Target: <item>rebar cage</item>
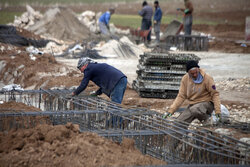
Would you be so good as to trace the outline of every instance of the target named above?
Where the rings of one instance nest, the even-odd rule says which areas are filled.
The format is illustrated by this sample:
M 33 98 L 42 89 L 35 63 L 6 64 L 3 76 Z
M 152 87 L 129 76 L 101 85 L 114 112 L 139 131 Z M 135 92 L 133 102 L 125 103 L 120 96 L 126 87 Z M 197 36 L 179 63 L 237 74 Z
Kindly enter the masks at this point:
M 134 138 L 136 146 L 141 152 L 163 160 L 171 164 L 235 164 L 250 164 L 250 145 L 225 135 L 221 135 L 203 127 L 190 125 L 188 129 L 184 127 L 187 126 L 184 122 L 180 122 L 175 119 L 162 119 L 162 115 L 156 112 L 141 108 L 126 108 L 112 102 L 97 98 L 82 95 L 77 97 L 67 98 L 67 94 L 73 90 L 44 90 L 32 90 L 18 91 L 0 92 L 1 96 L 6 102 L 13 100 L 27 104 L 41 109 L 41 111 L 5 111 L 0 113 L 0 131 L 9 131 L 10 129 L 27 128 L 33 127 L 39 124 L 49 124 L 54 125 L 65 124 L 69 122 L 79 125 L 81 131 L 93 132 L 105 137 L 121 142 L 124 137 Z

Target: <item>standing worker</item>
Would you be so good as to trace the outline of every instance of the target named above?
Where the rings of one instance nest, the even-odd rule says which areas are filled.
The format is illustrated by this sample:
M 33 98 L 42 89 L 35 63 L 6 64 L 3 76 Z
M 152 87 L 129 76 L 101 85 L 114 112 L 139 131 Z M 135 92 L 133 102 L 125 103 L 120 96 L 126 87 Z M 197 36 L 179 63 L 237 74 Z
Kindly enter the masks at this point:
M 99 89 L 93 94 L 91 95 L 100 95 L 103 93 L 107 95 L 107 96 L 111 98 L 111 101 L 121 104 L 127 85 L 127 78 L 122 72 L 115 68 L 105 63 L 97 63 L 92 61 L 91 59 L 83 57 L 79 59 L 77 68 L 83 73 L 84 73 L 84 77 L 80 85 L 72 94 L 72 96 L 78 95 L 79 94 L 83 91 L 84 91 L 88 84 L 90 80 L 94 82 L 95 84 L 99 86 Z
M 109 22 L 112 14 L 114 14 L 115 10 L 114 8 L 110 8 L 109 11 L 106 12 L 102 14 L 100 18 L 99 19 L 99 26 L 101 33 L 105 35 L 109 35 L 110 33 L 109 26 Z
M 180 87 L 179 92 L 176 98 L 168 111 L 164 115 L 165 119 L 167 116 L 169 117 L 179 108 L 186 99 L 189 101 L 189 105 L 186 110 L 181 113 L 177 120 L 183 121 L 189 124 L 196 118 L 200 121 L 206 121 L 211 115 L 215 108 L 216 117 L 220 119 L 220 113 L 221 113 L 219 93 L 216 89 L 213 78 L 207 74 L 198 66 L 197 62 L 192 60 L 187 62 L 186 69 L 187 73 L 182 78 Z M 189 128 L 184 125 L 184 128 Z
M 184 0 L 185 5 L 185 9 L 181 8 L 179 8 L 176 10 L 184 12 L 184 20 L 183 18 L 184 29 L 185 35 L 191 35 L 192 29 L 192 15 L 194 8 L 193 10 L 193 6 L 190 0 Z
M 160 6 L 159 7 L 159 3 L 160 2 L 156 1 L 154 3 L 155 10 L 154 17 L 154 30 L 156 37 L 156 43 L 159 43 L 160 41 L 160 28 L 162 16 L 162 12 Z
M 146 1 L 145 0 L 142 4 L 142 8 L 143 7 L 141 11 L 138 12 L 139 15 L 142 16 L 141 30 L 149 30 L 152 25 L 152 20 L 153 10 L 151 6 L 150 7 Z M 150 44 L 151 38 L 151 33 L 150 31 L 147 37 L 147 40 Z

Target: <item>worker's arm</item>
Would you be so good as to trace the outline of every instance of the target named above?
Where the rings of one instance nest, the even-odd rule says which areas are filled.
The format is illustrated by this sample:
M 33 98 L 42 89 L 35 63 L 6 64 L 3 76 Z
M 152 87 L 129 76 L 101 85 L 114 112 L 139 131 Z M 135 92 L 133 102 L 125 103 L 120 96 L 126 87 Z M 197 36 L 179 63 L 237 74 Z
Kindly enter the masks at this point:
M 145 9 L 143 8 L 142 10 L 138 12 L 139 15 L 143 17 L 145 13 Z
M 215 112 L 216 114 L 220 114 L 221 113 L 220 100 L 219 93 L 216 89 L 216 88 L 213 78 L 209 76 L 209 78 L 208 82 L 206 86 L 207 86 L 207 89 L 210 94 L 212 98 L 212 102 L 214 103 Z
M 173 103 L 170 107 L 168 111 L 168 112 L 172 114 L 180 107 L 187 97 L 186 92 L 186 88 L 187 90 L 186 85 L 184 81 L 184 78 L 182 78 L 182 79 L 178 95 L 177 96 Z
M 100 88 L 96 91 L 95 95 L 96 93 L 97 96 L 102 94 L 102 89 Z
M 84 77 L 80 85 L 73 93 L 74 95 L 78 95 L 79 94 L 86 89 L 86 88 L 88 84 L 90 79 L 88 78 L 90 78 L 88 74 L 84 74 Z

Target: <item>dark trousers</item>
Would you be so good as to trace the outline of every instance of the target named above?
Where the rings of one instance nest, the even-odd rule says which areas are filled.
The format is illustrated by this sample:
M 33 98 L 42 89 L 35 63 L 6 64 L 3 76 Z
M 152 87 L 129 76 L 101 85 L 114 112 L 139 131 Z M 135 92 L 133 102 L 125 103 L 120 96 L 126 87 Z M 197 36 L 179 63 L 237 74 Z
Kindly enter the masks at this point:
M 141 30 L 149 30 L 152 25 L 152 24 L 151 20 L 143 19 L 142 18 Z M 150 43 L 151 39 L 151 31 L 150 31 L 147 37 L 147 41 L 149 41 Z

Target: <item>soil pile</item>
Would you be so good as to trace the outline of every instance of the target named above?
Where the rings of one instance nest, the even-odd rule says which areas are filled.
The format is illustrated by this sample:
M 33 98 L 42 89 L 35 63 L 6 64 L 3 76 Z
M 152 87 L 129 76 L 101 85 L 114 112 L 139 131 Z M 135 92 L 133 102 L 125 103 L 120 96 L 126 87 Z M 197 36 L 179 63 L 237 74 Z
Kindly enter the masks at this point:
M 68 124 L 66 125 L 51 126 L 49 125 L 40 125 L 33 129 L 21 129 L 17 131 L 10 131 L 8 134 L 4 133 L 0 133 L 0 162 L 1 166 L 23 166 L 89 166 L 87 167 L 96 166 L 129 166 L 152 165 L 160 165 L 166 163 L 148 156 L 142 155 L 139 151 L 134 148 L 134 142 L 129 139 L 124 139 L 122 144 L 120 145 L 109 140 L 92 133 L 79 133 L 79 127 L 72 124 Z
M 57 39 L 66 40 L 80 41 L 89 38 L 90 34 L 90 32 L 88 28 L 79 21 L 73 12 L 70 9 L 62 8 L 63 7 L 59 8 L 50 9 L 46 12 L 41 20 L 37 22 L 32 26 L 27 29 L 31 31 L 36 33 L 34 34 L 42 34 L 48 36 L 52 36 Z
M 32 106 L 29 106 L 25 104 L 20 102 L 10 101 L 8 102 L 6 102 L 2 104 L 0 104 L 0 112 L 8 112 L 12 110 L 19 111 L 41 111 L 40 109 Z
M 1 43 L 0 44 L 0 52 L 1 56 L 0 59 L 0 77 L 2 82 L 7 85 L 15 83 L 20 85 L 24 88 L 31 87 L 30 89 L 42 87 L 47 89 L 55 86 L 59 87 L 60 86 L 68 88 L 72 86 L 79 85 L 83 76 L 78 71 L 69 69 L 63 65 L 57 62 L 53 56 L 49 54 L 44 54 L 42 55 L 38 54 L 34 54 L 28 53 L 24 47 L 17 47 Z

